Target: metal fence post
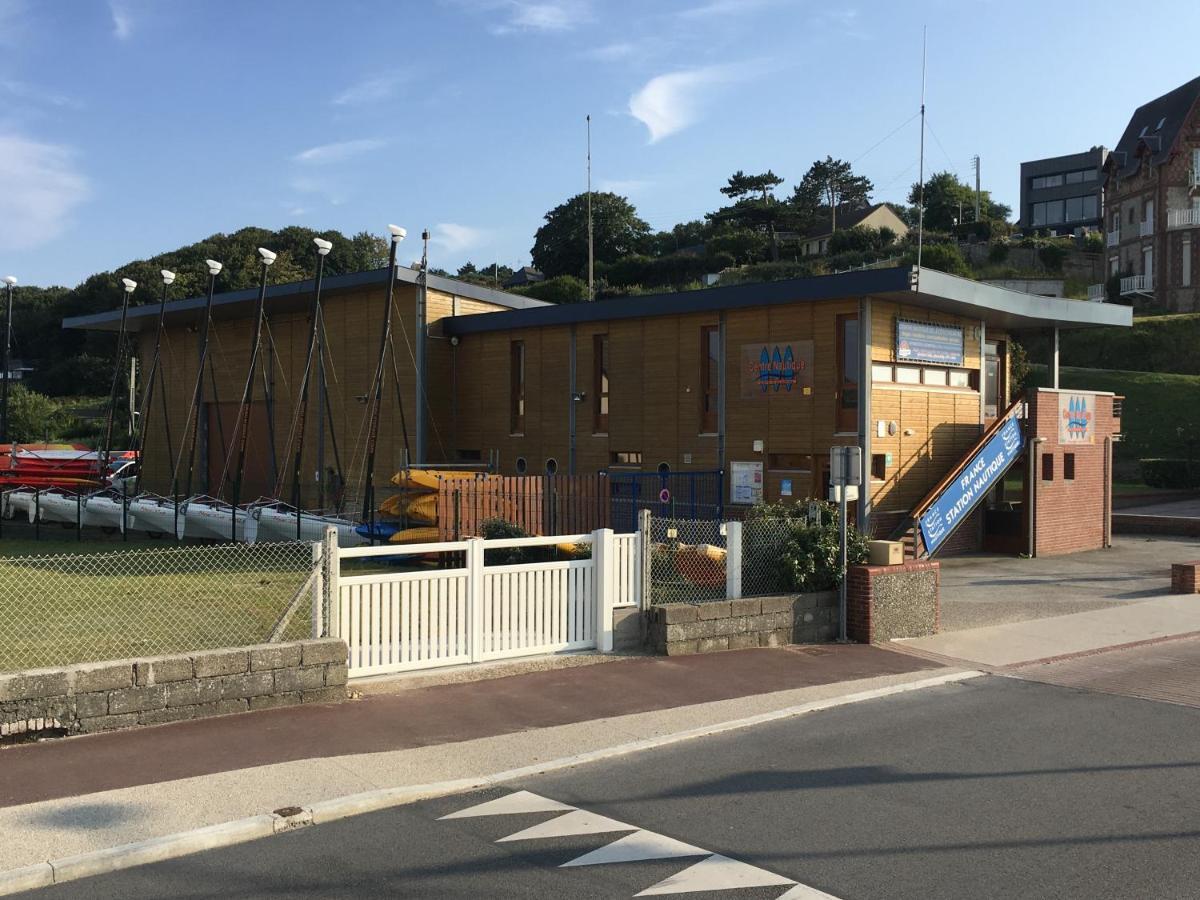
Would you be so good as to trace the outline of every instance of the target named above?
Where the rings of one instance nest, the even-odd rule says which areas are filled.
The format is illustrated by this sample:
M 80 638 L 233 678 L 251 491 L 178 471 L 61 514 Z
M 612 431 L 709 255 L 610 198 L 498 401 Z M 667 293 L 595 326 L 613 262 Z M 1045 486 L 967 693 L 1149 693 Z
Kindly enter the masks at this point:
M 328 617 L 327 633 L 331 637 L 342 637 L 340 591 L 339 585 L 340 575 L 340 556 L 338 548 L 338 533 L 334 526 L 326 526 L 324 541 L 325 569 L 324 598 L 323 603 L 325 613 Z
M 484 540 L 476 537 L 467 539 L 466 561 L 467 577 L 467 613 L 469 626 L 468 635 L 469 658 L 471 662 L 481 661 L 484 649 L 483 632 L 483 589 L 485 569 Z
M 726 536 L 726 599 L 739 599 L 742 595 L 742 551 L 743 523 L 739 521 L 725 522 Z
M 597 649 L 603 653 L 611 653 L 614 645 L 613 625 L 616 582 L 615 573 L 615 555 L 614 532 L 610 529 L 597 529 L 592 533 L 593 541 L 593 550 L 594 580 L 596 596 L 596 632 Z
M 315 639 L 324 637 L 324 604 L 325 596 L 324 559 L 325 541 L 329 539 L 327 533 L 324 540 L 311 542 L 313 574 L 311 592 L 311 637 Z
M 639 562 L 641 569 L 639 606 L 644 611 L 651 607 L 652 591 L 652 573 L 651 512 L 648 508 L 639 513 L 638 530 L 639 538 L 638 542 Z

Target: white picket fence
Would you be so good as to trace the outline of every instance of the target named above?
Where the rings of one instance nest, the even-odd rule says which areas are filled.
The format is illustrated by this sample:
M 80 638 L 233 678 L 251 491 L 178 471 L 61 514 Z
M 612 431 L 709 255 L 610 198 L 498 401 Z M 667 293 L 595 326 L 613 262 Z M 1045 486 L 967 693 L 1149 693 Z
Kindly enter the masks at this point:
M 590 534 L 491 540 L 473 539 L 415 545 L 337 548 L 335 531 L 327 536 L 329 560 L 328 595 L 330 599 L 329 634 L 348 643 L 350 678 L 557 652 L 597 648 L 606 652 L 612 650 L 613 608 L 641 605 L 643 576 L 638 534 L 617 535 L 603 528 Z M 462 568 L 342 575 L 341 563 L 348 559 L 441 554 L 460 551 L 466 561 Z M 486 565 L 486 550 L 546 546 L 566 543 L 591 545 L 591 558 L 508 565 Z

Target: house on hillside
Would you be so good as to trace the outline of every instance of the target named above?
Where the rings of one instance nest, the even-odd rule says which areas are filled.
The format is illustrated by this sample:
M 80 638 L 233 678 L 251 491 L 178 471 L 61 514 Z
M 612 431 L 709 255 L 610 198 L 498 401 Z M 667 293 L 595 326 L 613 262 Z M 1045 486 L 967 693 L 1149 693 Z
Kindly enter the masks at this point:
M 1150 303 L 1177 312 L 1200 310 L 1200 287 L 1197 282 L 1200 259 L 1200 76 L 1138 108 L 1105 165 L 1105 220 L 1109 278 L 1119 277 L 1118 294 L 1136 303 Z M 1089 299 L 1100 299 L 1106 295 L 1106 285 L 1098 284 L 1089 288 Z
M 1077 229 L 1098 230 L 1102 227 L 1103 189 L 1103 167 L 1110 151 L 1102 146 L 1096 146 L 1085 152 L 1021 163 L 1020 207 L 1019 214 L 1020 228 L 1030 230 L 1046 230 L 1053 234 L 1072 235 Z
M 881 203 L 857 208 L 839 207 L 835 218 L 826 209 L 821 222 L 799 236 L 802 256 L 823 255 L 828 252 L 829 241 L 834 229 L 847 229 L 861 226 L 875 229 L 888 228 L 901 238 L 907 234 L 909 229 L 902 219 L 886 203 Z
M 507 289 L 510 288 L 530 285 L 543 281 L 545 277 L 543 273 L 536 269 L 530 266 L 523 266 L 506 279 L 502 286 Z

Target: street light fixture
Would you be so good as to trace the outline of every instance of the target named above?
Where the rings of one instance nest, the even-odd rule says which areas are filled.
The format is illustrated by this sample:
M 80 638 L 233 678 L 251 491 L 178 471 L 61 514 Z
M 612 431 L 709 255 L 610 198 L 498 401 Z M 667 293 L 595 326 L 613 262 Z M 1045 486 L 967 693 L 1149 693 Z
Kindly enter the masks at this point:
M 397 243 L 405 239 L 407 233 L 406 229 L 400 226 L 389 224 L 388 228 L 391 235 L 391 239 L 393 244 Z

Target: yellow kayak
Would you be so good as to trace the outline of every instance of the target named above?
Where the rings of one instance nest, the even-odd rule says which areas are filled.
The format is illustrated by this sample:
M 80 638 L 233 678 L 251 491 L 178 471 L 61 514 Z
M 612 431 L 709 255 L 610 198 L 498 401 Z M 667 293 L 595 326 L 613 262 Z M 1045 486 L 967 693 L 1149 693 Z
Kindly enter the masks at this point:
M 386 498 L 379 506 L 379 512 L 385 515 L 392 516 L 399 516 L 404 505 L 407 495 L 403 494 L 395 494 Z
M 415 527 L 398 531 L 388 539 L 390 543 L 405 544 L 438 542 L 439 536 L 438 527 Z
M 480 477 L 480 473 L 472 471 L 454 470 L 419 469 L 407 469 L 394 474 L 391 479 L 392 484 L 408 490 L 418 490 L 433 491 L 437 490 L 440 481 L 455 480 L 470 480 Z

